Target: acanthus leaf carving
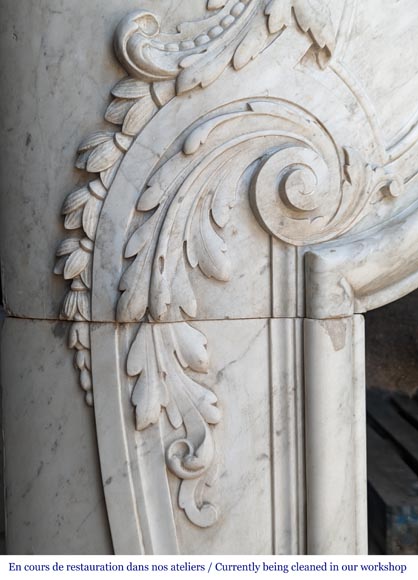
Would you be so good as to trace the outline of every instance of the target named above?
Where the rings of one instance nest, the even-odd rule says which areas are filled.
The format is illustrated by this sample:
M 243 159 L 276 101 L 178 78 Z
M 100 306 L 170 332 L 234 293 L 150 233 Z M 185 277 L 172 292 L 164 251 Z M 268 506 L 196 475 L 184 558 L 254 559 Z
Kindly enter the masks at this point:
M 278 32 L 284 27 L 290 26 L 292 19 L 292 0 L 270 0 L 266 6 L 265 13 L 268 17 L 268 27 L 271 34 Z
M 178 316 L 196 317 L 196 302 L 188 274 L 189 270 L 198 267 L 206 277 L 228 282 L 230 271 L 227 248 L 221 234 L 235 200 L 237 184 L 245 171 L 252 165 L 250 196 L 254 210 L 262 225 L 271 233 L 286 242 L 297 245 L 318 243 L 335 237 L 348 230 L 360 217 L 374 193 L 393 178 L 364 161 L 359 153 L 351 148 L 338 147 L 322 125 L 297 107 L 274 99 L 249 102 L 244 110 L 220 114 L 192 129 L 184 140 L 183 151 L 175 155 L 154 173 L 139 198 L 137 208 L 145 217 L 128 241 L 124 257 L 133 259 L 122 277 L 117 315 L 119 321 L 141 320 L 148 310 L 155 321 L 178 320 Z M 223 132 L 229 136 L 219 137 Z
M 242 174 L 251 172 L 250 198 L 254 212 L 265 230 L 292 245 L 312 244 L 330 239 L 350 229 L 377 190 L 397 196 L 402 186 L 401 179 L 364 161 L 356 150 L 337 146 L 319 121 L 296 106 L 268 98 L 238 104 L 235 112 L 219 112 L 188 131 L 182 150 L 164 162 L 150 178 L 136 205 L 142 219 L 127 241 L 124 257 L 130 262 L 122 277 L 116 317 L 119 322 L 140 322 L 140 329 L 128 352 L 127 374 L 138 379 L 131 395 L 139 431 L 158 421 L 164 409 L 173 430 L 183 433 L 168 445 L 165 456 L 168 469 L 180 479 L 179 504 L 191 521 L 200 526 L 211 526 L 216 520 L 216 509 L 203 501 L 202 490 L 213 483 L 215 470 L 212 426 L 221 420 L 215 395 L 188 374 L 208 372 L 206 338 L 186 321 L 197 316 L 198 307 L 189 272 L 198 268 L 204 276 L 226 283 L 230 276 L 230 265 L 222 231 L 227 224 Z M 89 331 L 92 252 L 102 205 L 123 158 L 138 134 L 166 102 L 178 94 L 213 83 L 230 64 L 238 71 L 265 49 L 286 27 L 295 25 L 310 37 L 324 64 L 334 51 L 336 36 L 328 4 L 314 0 L 226 0 L 207 1 L 212 14 L 205 23 L 180 26 L 176 35 L 162 34 L 157 16 L 143 10 L 127 16 L 116 31 L 116 50 L 129 75 L 113 87 L 113 98 L 105 114 L 106 120 L 119 126 L 117 131 L 97 131 L 80 145 L 76 166 L 96 174 L 94 181 L 69 194 L 62 209 L 66 229 L 78 231 L 58 247 L 56 272 L 71 281 L 71 288 L 64 300 L 61 317 L 73 321 L 68 345 L 76 351 L 74 360 L 88 404 L 93 404 Z M 195 27 L 200 32 L 192 39 L 188 36 Z
M 196 302 L 187 272 L 187 265 L 192 268 L 198 267 L 207 276 L 222 281 L 229 280 L 230 269 L 226 246 L 220 232 L 227 222 L 235 197 L 235 192 L 223 187 L 223 179 L 230 170 L 225 167 L 225 160 L 219 158 L 213 166 L 199 165 L 199 159 L 190 159 L 192 170 L 187 176 L 179 167 L 185 162 L 183 154 L 179 153 L 166 163 L 149 181 L 149 186 L 140 197 L 137 208 L 141 211 L 155 212 L 144 221 L 132 235 L 125 249 L 125 256 L 135 256 L 122 277 L 120 289 L 123 293 L 118 304 L 117 315 L 118 321 L 141 320 L 147 306 L 154 320 L 160 321 L 178 318 L 178 313 L 183 312 L 192 317 L 196 316 Z
M 329 5 L 321 0 L 293 0 L 293 8 L 295 13 L 295 17 L 299 27 L 305 32 L 309 32 L 319 47 L 328 49 L 331 55 L 335 47 L 336 37 L 336 32 L 332 20 Z
M 157 17 L 150 12 L 139 10 L 123 19 L 116 32 L 115 39 L 116 51 L 122 63 L 131 75 L 121 80 L 112 90 L 113 99 L 104 115 L 107 120 L 121 126 L 121 131 L 98 131 L 80 144 L 76 166 L 89 172 L 98 174 L 99 178 L 68 196 L 63 208 L 66 230 L 83 230 L 88 239 L 94 240 L 103 201 L 124 155 L 137 135 L 164 103 L 164 99 L 171 98 L 170 90 L 155 91 L 151 85 L 166 84 L 167 80 L 177 79 L 177 92 L 184 92 L 198 85 L 205 86 L 213 82 L 231 61 L 238 70 L 263 49 L 268 35 L 278 32 L 278 21 L 281 29 L 290 24 L 287 18 L 279 18 L 287 6 L 274 1 L 254 0 L 217 2 L 208 2 L 207 9 L 213 11 L 212 16 L 198 26 L 200 33 L 195 39 L 185 38 L 197 25 L 190 26 L 182 25 L 176 35 L 163 35 L 165 44 L 159 40 L 160 25 Z M 314 31 L 329 30 L 330 24 L 324 20 L 329 11 L 319 10 L 316 4 L 307 6 L 304 0 L 294 0 L 291 7 L 301 28 L 309 30 L 321 46 L 321 36 Z M 84 252 L 77 249 L 65 259 L 60 255 L 56 272 L 64 272 L 67 280 L 79 275 L 84 281 L 89 279 L 89 261 Z M 224 250 L 218 235 L 207 227 L 200 230 L 209 241 L 208 250 L 221 261 Z M 207 261 L 201 254 L 201 266 L 221 279 L 227 279 L 225 264 L 213 269 L 211 256 Z M 183 39 L 175 46 L 174 37 Z M 157 92 L 163 97 L 163 102 L 158 97 Z M 207 25 L 207 34 L 202 32 Z M 90 199 L 90 194 L 97 199 Z
M 208 425 L 217 423 L 220 419 L 220 413 L 216 405 L 217 399 L 213 392 L 207 389 L 188 376 L 185 371 L 189 368 L 198 373 L 206 373 L 208 369 L 208 360 L 205 337 L 192 326 L 184 322 L 160 325 L 147 323 L 142 324 L 131 346 L 127 361 L 127 371 L 129 375 L 138 377 L 132 393 L 132 402 L 136 410 L 136 428 L 141 431 L 159 420 L 162 408 L 164 408 L 173 429 L 177 431 L 183 429 L 184 434 L 179 435 L 168 445 L 166 453 L 167 468 L 182 480 L 179 491 L 180 505 L 190 520 L 198 526 L 205 527 L 213 524 L 217 517 L 216 507 L 202 501 L 197 495 L 199 488 L 205 483 L 205 478 L 213 475 L 214 446 L 211 432 Z
M 319 0 L 264 0 L 222 1 L 216 0 L 208 2 L 208 10 L 216 11 L 213 16 L 192 27 L 181 25 L 177 33 L 167 34 L 161 32 L 159 18 L 149 11 L 138 10 L 126 16 L 119 25 L 115 39 L 115 49 L 121 63 L 132 76 L 149 83 L 176 80 L 177 95 L 199 86 L 204 87 L 215 81 L 230 63 L 237 70 L 241 69 L 260 53 L 285 28 L 295 23 L 301 31 L 309 35 L 319 51 L 324 51 L 329 59 L 333 52 L 336 42 L 336 30 L 328 4 Z M 319 61 L 325 66 L 327 58 L 323 57 Z M 195 31 L 193 38 L 187 35 Z

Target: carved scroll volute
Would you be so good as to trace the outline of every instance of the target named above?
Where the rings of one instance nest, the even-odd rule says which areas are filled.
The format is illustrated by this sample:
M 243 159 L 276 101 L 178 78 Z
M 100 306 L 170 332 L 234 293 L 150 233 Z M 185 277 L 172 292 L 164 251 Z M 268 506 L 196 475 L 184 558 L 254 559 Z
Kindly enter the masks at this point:
M 331 155 L 315 146 L 288 144 L 263 160 L 253 180 L 251 192 L 252 207 L 262 226 L 273 235 L 290 244 L 298 246 L 323 242 L 337 237 L 350 229 L 364 214 L 370 201 L 379 190 L 389 197 L 396 197 L 403 192 L 403 182 L 401 178 L 388 172 L 382 167 L 373 167 L 364 161 L 358 151 L 351 148 L 328 150 Z
M 325 241 L 335 236 L 350 225 L 349 221 L 354 220 L 357 212 L 361 211 L 359 200 L 360 195 L 367 187 L 367 171 L 358 154 L 353 151 L 351 155 L 356 171 L 355 178 L 351 181 L 345 180 L 338 153 L 333 147 L 325 147 L 319 152 L 310 144 L 294 144 L 288 143 L 264 159 L 253 179 L 251 197 L 253 209 L 263 227 L 275 236 L 293 245 L 302 245 L 319 241 Z
M 130 14 L 122 20 L 116 30 L 114 43 L 116 54 L 126 70 L 134 76 L 139 76 L 144 80 L 149 82 L 162 81 L 174 78 L 177 73 L 177 66 L 166 63 L 166 67 L 160 66 L 150 57 L 149 52 L 152 46 L 152 39 L 155 38 L 160 31 L 160 23 L 156 15 L 148 11 L 143 10 L 139 10 Z M 154 50 L 159 50 L 163 53 L 164 45 L 155 43 Z

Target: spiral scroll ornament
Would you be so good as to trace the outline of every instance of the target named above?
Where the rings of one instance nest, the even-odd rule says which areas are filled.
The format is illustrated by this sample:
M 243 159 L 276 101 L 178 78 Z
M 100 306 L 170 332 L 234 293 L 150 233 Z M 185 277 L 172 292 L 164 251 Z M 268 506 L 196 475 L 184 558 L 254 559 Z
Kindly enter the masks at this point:
M 288 243 L 295 245 L 302 245 L 327 240 L 348 228 L 361 208 L 361 200 L 355 198 L 367 189 L 367 182 L 370 176 L 366 165 L 362 166 L 358 155 L 353 151 L 352 156 L 356 164 L 356 175 L 351 182 L 346 179 L 343 172 L 348 166 L 341 167 L 338 152 L 325 158 L 316 150 L 305 145 L 288 143 L 268 156 L 260 165 L 252 183 L 251 198 L 253 209 L 263 227 L 275 236 Z
M 385 169 L 363 159 L 361 154 L 353 148 L 339 145 L 321 121 L 296 105 L 276 99 L 265 99 L 236 104 L 242 109 L 234 112 L 222 112 L 193 129 L 184 142 L 183 151 L 190 161 L 178 158 L 177 164 L 189 164 L 191 175 L 204 174 L 206 178 L 200 191 L 188 190 L 187 199 L 197 195 L 200 200 L 208 199 L 207 208 L 216 225 L 219 206 L 227 207 L 232 198 L 242 176 L 246 171 L 251 171 L 249 194 L 253 210 L 260 223 L 269 233 L 287 243 L 298 246 L 322 242 L 336 237 L 351 228 L 361 216 L 369 201 L 377 190 L 384 189 L 398 193 L 400 188 L 389 187 L 395 177 L 386 173 Z M 224 274 L 216 278 L 222 280 L 228 280 L 227 266 L 222 268 Z M 189 256 L 194 239 L 186 239 Z M 144 200 L 149 193 L 144 192 Z

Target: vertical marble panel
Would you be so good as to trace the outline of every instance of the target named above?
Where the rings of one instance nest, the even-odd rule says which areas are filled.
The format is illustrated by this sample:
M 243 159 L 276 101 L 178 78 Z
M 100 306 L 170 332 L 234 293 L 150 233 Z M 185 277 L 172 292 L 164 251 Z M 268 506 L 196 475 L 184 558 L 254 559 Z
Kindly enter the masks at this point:
M 205 491 L 205 499 L 216 505 L 219 515 L 217 523 L 206 529 L 199 529 L 188 521 L 182 512 L 176 509 L 175 515 L 181 553 L 210 554 L 271 554 L 273 550 L 273 518 L 270 428 L 270 410 L 269 335 L 268 320 L 236 321 L 198 322 L 195 326 L 207 336 L 211 363 L 209 372 L 202 382 L 215 391 L 222 414 L 222 421 L 212 429 L 216 448 L 216 461 L 217 471 L 212 486 Z M 174 506 L 177 501 L 178 481 L 170 477 Z
M 364 518 L 366 511 L 365 458 L 364 363 L 361 353 L 364 349 L 364 320 L 360 315 L 349 318 L 321 320 L 306 319 L 304 325 L 305 365 L 306 468 L 307 486 L 307 548 L 309 554 L 354 554 L 367 552 L 367 538 L 365 530 L 360 531 L 360 526 L 365 526 Z
M 96 420 L 102 476 L 115 550 L 117 554 L 138 553 L 229 554 L 233 553 L 268 554 L 274 551 L 274 509 L 287 511 L 285 497 L 273 499 L 273 462 L 277 459 L 285 472 L 288 468 L 285 457 L 272 456 L 272 422 L 270 413 L 271 387 L 269 321 L 259 320 L 193 322 L 193 326 L 206 336 L 210 361 L 208 373 L 204 375 L 187 370 L 187 375 L 215 393 L 222 416 L 220 423 L 210 427 L 215 446 L 214 467 L 210 485 L 202 485 L 202 501 L 215 507 L 218 519 L 210 526 L 200 527 L 191 522 L 183 509 L 179 492 L 180 480 L 166 468 L 166 458 L 170 444 L 184 437 L 183 426 L 176 430 L 169 424 L 163 408 L 158 422 L 140 431 L 134 431 L 135 410 L 131 403 L 132 381 L 126 375 L 126 368 L 117 352 L 123 353 L 136 334 L 138 325 L 94 324 L 92 330 L 93 371 Z M 289 443 L 295 456 L 296 452 L 292 433 Z M 282 431 L 288 429 L 287 422 L 283 417 Z M 169 375 L 166 381 L 167 389 L 172 388 Z M 291 428 L 297 427 L 293 420 Z
M 272 459 L 273 483 L 274 554 L 300 554 L 306 551 L 305 474 L 304 433 L 303 352 L 303 321 L 299 319 L 271 319 L 270 324 L 271 415 Z
M 350 315 L 393 299 L 417 286 L 416 230 L 416 190 L 417 120 L 416 1 L 408 0 L 357 2 L 295 2 L 284 19 L 281 0 L 214 3 L 202 1 L 44 0 L 33 3 L 4 0 L 0 47 L 5 56 L 0 79 L 6 87 L 0 103 L 2 129 L 0 235 L 5 306 L 12 317 L 4 325 L 1 349 L 9 553 L 159 554 L 190 553 L 362 553 L 366 550 L 365 493 L 364 343 L 362 317 Z M 69 323 L 57 323 L 64 291 L 63 279 L 51 275 L 57 243 L 64 235 L 59 215 L 66 193 L 87 183 L 86 172 L 72 170 L 77 145 L 92 132 L 112 129 L 83 143 L 84 168 L 97 177 L 68 200 L 66 229 L 86 237 L 67 241 L 60 247 L 62 274 L 75 282 L 65 301 L 63 316 L 73 321 L 80 383 L 94 412 L 85 405 L 66 345 Z M 304 277 L 304 247 L 325 243 L 329 256 L 309 257 Z M 357 247 L 344 242 L 343 237 L 353 227 L 365 234 Z M 114 58 L 111 39 L 118 21 L 126 15 L 115 39 L 124 71 Z M 134 323 L 145 317 L 143 337 Z M 386 223 L 400 212 L 400 223 Z M 113 87 L 127 73 L 132 77 Z M 370 236 L 370 226 L 381 228 Z

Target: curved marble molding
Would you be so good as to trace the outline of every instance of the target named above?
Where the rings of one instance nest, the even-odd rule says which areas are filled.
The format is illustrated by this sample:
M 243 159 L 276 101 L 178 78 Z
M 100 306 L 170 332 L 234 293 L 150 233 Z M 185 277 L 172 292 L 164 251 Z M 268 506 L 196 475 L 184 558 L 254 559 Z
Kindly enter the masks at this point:
M 94 385 L 97 425 L 104 480 L 113 456 L 124 456 L 126 467 L 116 492 L 105 488 L 114 542 L 118 553 L 174 553 L 179 550 L 169 486 L 172 474 L 179 479 L 178 505 L 193 524 L 202 528 L 213 526 L 221 514 L 205 497 L 207 487 L 216 486 L 217 454 L 212 435 L 222 418 L 217 396 L 203 381 L 211 365 L 206 337 L 192 322 L 204 319 L 205 296 L 195 292 L 195 277 L 226 285 L 235 274 L 224 238 L 225 228 L 233 218 L 238 189 L 244 188 L 255 218 L 279 249 L 281 266 L 295 278 L 292 300 L 302 301 L 306 288 L 307 316 L 317 319 L 343 317 L 375 307 L 418 285 L 412 246 L 414 213 L 403 222 L 401 239 L 397 223 L 377 227 L 378 233 L 363 232 L 363 241 L 349 241 L 347 234 L 380 210 L 396 214 L 398 200 L 411 178 L 412 129 L 403 137 L 409 144 L 393 155 L 382 146 L 378 125 L 366 95 L 342 64 L 356 12 L 355 0 L 332 3 L 319 0 L 208 0 L 206 19 L 181 25 L 176 33 L 164 33 L 164 22 L 149 10 L 138 10 L 124 18 L 116 30 L 115 50 L 128 75 L 115 86 L 104 118 L 119 129 L 94 133 L 80 145 L 76 166 L 96 175 L 92 181 L 68 195 L 62 210 L 65 228 L 75 232 L 58 246 L 56 271 L 72 284 L 62 306 L 61 318 L 73 321 L 69 339 L 87 403 L 93 405 L 93 382 L 107 370 L 108 381 Z M 404 245 L 409 260 L 383 262 L 394 239 Z M 136 324 L 128 348 L 119 323 Z M 121 495 L 130 520 L 122 525 L 117 508 Z M 90 321 L 115 323 L 111 332 Z M 159 488 L 158 506 L 150 490 L 155 485 Z M 306 252 L 306 283 L 300 265 Z M 109 408 L 115 409 L 115 419 L 108 425 Z M 163 521 L 165 534 L 158 532 Z
M 418 241 L 418 215 L 416 206 L 403 213 L 381 228 L 370 231 L 367 236 L 359 236 L 340 246 L 318 248 L 306 254 L 307 296 L 307 316 L 314 318 L 334 318 L 351 316 L 355 313 L 363 313 L 387 304 L 400 298 L 418 288 L 418 255 L 416 250 Z

